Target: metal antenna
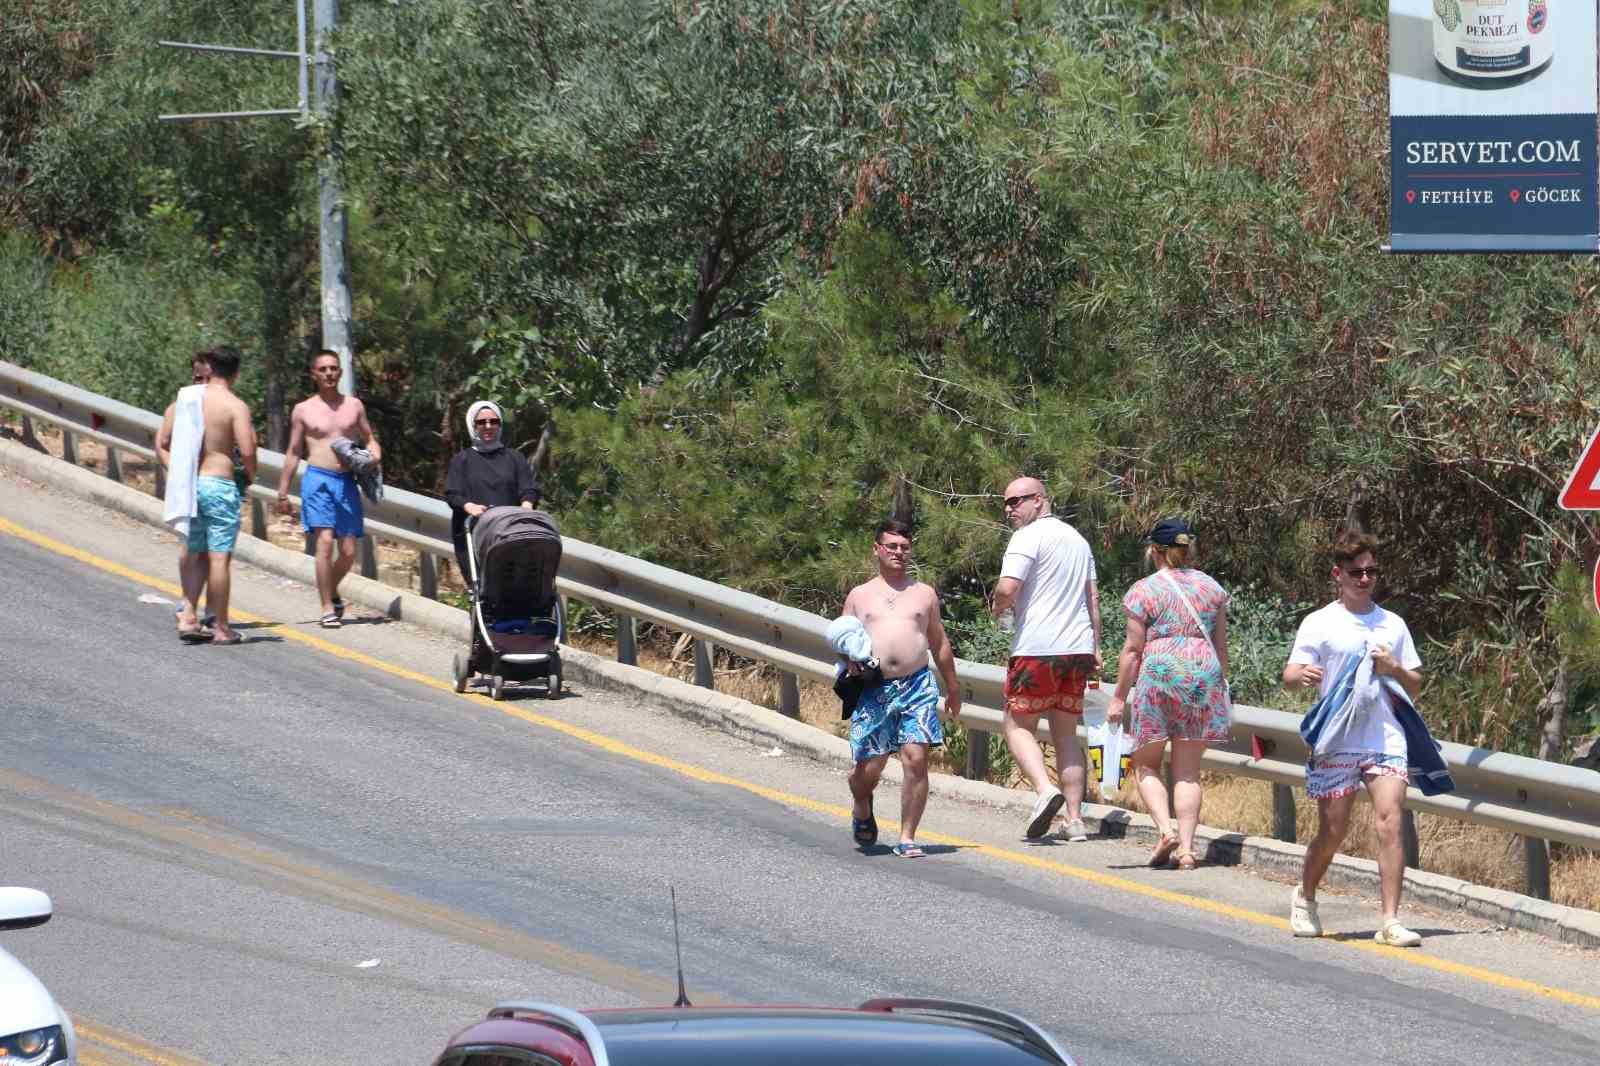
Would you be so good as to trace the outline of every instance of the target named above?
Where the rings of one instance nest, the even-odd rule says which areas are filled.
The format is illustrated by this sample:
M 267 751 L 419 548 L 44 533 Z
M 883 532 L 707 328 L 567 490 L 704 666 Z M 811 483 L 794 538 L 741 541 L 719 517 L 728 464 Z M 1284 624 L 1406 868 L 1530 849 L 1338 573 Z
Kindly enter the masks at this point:
M 676 904 L 675 887 L 669 885 L 669 891 L 671 895 L 675 949 L 677 958 L 677 974 L 678 992 L 674 1007 L 688 1007 L 692 1006 L 687 996 L 681 956 L 681 942 Z

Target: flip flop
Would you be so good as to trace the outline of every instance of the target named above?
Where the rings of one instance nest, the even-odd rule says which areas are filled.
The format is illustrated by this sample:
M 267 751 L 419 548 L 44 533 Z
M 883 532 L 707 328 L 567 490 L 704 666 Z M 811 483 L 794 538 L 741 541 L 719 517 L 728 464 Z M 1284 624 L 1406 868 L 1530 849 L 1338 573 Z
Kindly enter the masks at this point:
M 209 643 L 213 646 L 231 646 L 240 644 L 244 642 L 244 636 L 236 632 L 230 638 L 214 637 Z
M 864 819 L 852 818 L 852 833 L 854 841 L 862 847 L 871 847 L 878 842 L 879 831 L 874 815 L 869 813 L 868 817 Z
M 321 617 L 319 624 L 322 628 L 329 629 L 334 629 L 341 628 L 342 624 L 339 614 L 335 612 L 331 612 Z
M 896 856 L 908 858 L 924 857 L 926 853 L 916 844 L 902 841 L 894 846 L 893 852 Z
M 188 644 L 208 643 L 214 639 L 214 632 L 202 626 L 198 626 L 190 629 L 180 628 L 177 631 L 178 640 Z

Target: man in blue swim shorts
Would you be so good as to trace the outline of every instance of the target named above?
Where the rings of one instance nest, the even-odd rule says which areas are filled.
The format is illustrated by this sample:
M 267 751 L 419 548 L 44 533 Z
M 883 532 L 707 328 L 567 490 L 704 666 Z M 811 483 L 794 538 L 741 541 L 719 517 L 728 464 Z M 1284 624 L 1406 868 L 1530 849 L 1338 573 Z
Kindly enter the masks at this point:
M 913 580 L 908 572 L 912 538 L 908 524 L 892 519 L 879 524 L 873 541 L 878 577 L 851 590 L 844 603 L 844 613 L 862 620 L 885 681 L 864 689 L 849 722 L 853 768 L 848 779 L 853 799 L 852 833 L 863 849 L 877 843 L 878 830 L 873 811 L 873 794 L 890 754 L 899 753 L 903 774 L 900 841 L 892 850 L 901 857 L 921 857 L 924 853 L 914 840 L 928 797 L 928 750 L 943 742 L 938 690 L 928 663 L 930 651 L 944 685 L 946 716 L 958 715 L 962 702 L 953 652 L 942 625 L 938 595 L 930 585 Z
M 314 540 L 315 570 L 322 611 L 319 624 L 324 628 L 340 628 L 345 608 L 337 588 L 353 566 L 364 527 L 361 495 L 354 475 L 345 469 L 331 445 L 341 437 L 364 446 L 380 462 L 382 451 L 367 417 L 362 400 L 340 393 L 341 359 L 337 352 L 322 349 L 311 358 L 309 371 L 317 393 L 294 406 L 278 496 L 278 512 L 290 514 L 289 489 L 301 455 L 307 461 L 301 484 L 302 523 L 308 537 Z

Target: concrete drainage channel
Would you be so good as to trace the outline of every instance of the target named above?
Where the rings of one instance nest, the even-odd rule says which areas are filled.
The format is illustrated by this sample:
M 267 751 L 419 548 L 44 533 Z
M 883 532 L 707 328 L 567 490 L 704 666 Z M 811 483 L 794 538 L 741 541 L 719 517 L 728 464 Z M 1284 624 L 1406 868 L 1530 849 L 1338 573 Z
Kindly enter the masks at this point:
M 566 678 L 625 696 L 754 743 L 779 746 L 831 766 L 848 768 L 850 761 L 847 741 L 744 700 L 571 648 L 561 652 Z M 1460 910 L 1483 920 L 1585 947 L 1600 947 L 1600 914 L 1410 868 L 1406 872 L 1407 899 L 1445 910 Z M 153 526 L 161 527 L 161 502 L 152 496 L 9 440 L 0 440 L 0 465 L 31 480 L 86 499 Z M 419 595 L 352 574 L 341 586 L 346 599 L 396 620 L 405 621 L 464 644 L 471 634 L 467 612 Z M 1206 860 L 1219 865 L 1247 865 L 1288 881 L 1298 878 L 1304 854 L 1303 846 L 1201 826 L 1197 839 Z M 1031 793 L 935 773 L 929 786 L 934 795 L 1006 810 L 1019 818 L 1031 808 Z M 235 557 L 260 569 L 309 585 L 314 584 L 313 560 L 242 533 Z M 1092 834 L 1155 844 L 1156 832 L 1149 817 L 1106 805 L 1084 803 L 1084 818 Z M 1338 856 L 1325 882 L 1329 887 L 1374 894 L 1379 886 L 1375 861 Z M 899 766 L 892 761 L 883 776 L 892 784 L 900 783 Z

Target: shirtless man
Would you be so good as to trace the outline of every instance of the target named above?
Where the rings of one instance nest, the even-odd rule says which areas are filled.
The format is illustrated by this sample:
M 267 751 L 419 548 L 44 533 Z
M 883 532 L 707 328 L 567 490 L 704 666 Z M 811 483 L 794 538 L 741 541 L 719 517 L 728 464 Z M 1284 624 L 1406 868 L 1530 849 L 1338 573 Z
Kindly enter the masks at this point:
M 198 604 L 206 583 L 207 565 L 201 554 L 189 551 L 188 540 L 181 542 L 178 571 L 184 596 L 175 613 L 177 631 L 180 639 L 191 642 L 210 638 L 210 628 L 216 620 L 199 615 Z M 166 409 L 155 444 L 158 461 L 163 469 L 170 469 L 172 437 L 175 423 L 176 401 Z M 204 385 L 211 379 L 211 369 L 207 351 L 199 351 L 190 358 L 191 383 Z
M 234 479 L 235 449 L 252 482 L 257 474 L 256 441 L 249 408 L 231 389 L 239 370 L 239 350 L 226 346 L 205 353 L 212 373 L 205 387 L 202 411 L 204 428 L 199 460 L 196 497 L 197 513 L 190 521 L 188 551 L 207 556 L 208 603 L 216 619 L 211 645 L 237 645 L 244 638 L 229 626 L 229 601 L 231 589 L 231 557 L 240 527 L 241 492 Z M 198 588 L 192 598 L 186 588 L 187 623 L 196 624 Z
M 876 843 L 877 828 L 872 809 L 873 794 L 891 752 L 899 752 L 904 776 L 901 805 L 901 839 L 893 851 L 904 858 L 924 855 L 914 838 L 928 799 L 928 748 L 942 743 L 942 729 L 938 711 L 938 693 L 927 662 L 930 651 L 944 683 L 946 716 L 958 715 L 962 702 L 953 653 L 941 621 L 939 597 L 930 585 L 912 580 L 907 571 L 913 538 L 908 524 L 890 519 L 878 525 L 873 549 L 879 576 L 850 590 L 843 611 L 860 619 L 869 636 L 885 682 L 864 690 L 849 723 L 853 765 L 848 781 L 854 801 L 853 834 L 863 847 Z
M 362 500 L 354 475 L 345 470 L 330 445 L 341 436 L 363 445 L 381 463 L 381 448 L 359 399 L 339 393 L 341 366 L 338 353 L 324 349 L 313 355 L 308 369 L 317 392 L 294 407 L 277 502 L 278 513 L 290 515 L 289 489 L 302 454 L 308 463 L 301 484 L 302 523 L 306 534 L 315 536 L 315 575 L 322 608 L 321 627 L 339 629 L 345 608 L 337 588 L 355 563 L 358 540 L 364 533 Z

